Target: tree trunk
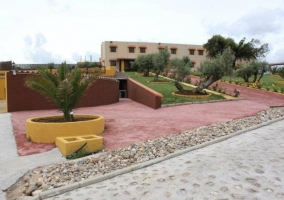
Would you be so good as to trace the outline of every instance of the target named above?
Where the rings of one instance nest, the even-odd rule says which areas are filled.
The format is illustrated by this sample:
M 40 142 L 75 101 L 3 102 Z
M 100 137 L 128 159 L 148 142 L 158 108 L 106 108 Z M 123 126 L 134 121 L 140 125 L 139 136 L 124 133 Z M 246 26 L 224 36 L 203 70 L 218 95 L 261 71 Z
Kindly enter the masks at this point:
M 181 84 L 177 81 L 175 81 L 175 86 L 179 91 L 183 91 L 184 90 Z
M 212 84 L 220 79 L 221 78 L 215 77 L 211 77 L 206 79 L 205 80 L 200 82 L 198 86 L 194 89 L 193 90 L 194 93 L 198 93 L 202 91 L 203 89 L 207 88 Z
M 257 73 L 258 75 L 257 71 L 255 74 L 254 72 L 254 76 L 253 83 L 255 83 L 257 79 Z
M 160 75 L 156 73 L 154 77 L 154 81 L 158 81 L 158 75 Z
M 144 75 L 142 75 L 148 77 L 149 75 L 149 70 L 144 70 Z
M 244 74 L 244 78 L 243 76 L 245 82 L 249 82 L 249 76 L 245 75 Z
M 264 72 L 262 72 L 259 77 L 257 81 L 260 82 L 260 81 L 264 74 Z

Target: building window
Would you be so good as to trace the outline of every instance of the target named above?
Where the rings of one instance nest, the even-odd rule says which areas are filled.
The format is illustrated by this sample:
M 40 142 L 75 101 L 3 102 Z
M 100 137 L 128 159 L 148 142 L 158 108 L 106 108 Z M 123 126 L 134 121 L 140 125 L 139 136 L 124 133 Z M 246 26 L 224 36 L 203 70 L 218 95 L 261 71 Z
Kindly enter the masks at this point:
M 110 47 L 110 52 L 116 52 L 116 47 Z
M 192 68 L 196 67 L 195 66 L 196 62 L 192 61 L 194 62 L 190 62 L 192 63 Z
M 164 50 L 164 48 L 158 48 L 159 51 Z
M 140 53 L 146 53 L 146 48 L 142 47 L 140 47 Z
M 198 50 L 198 55 L 203 55 L 204 50 Z
M 195 50 L 194 49 L 190 49 L 189 52 L 190 55 L 194 55 L 195 54 Z
M 178 49 L 171 49 L 171 54 L 176 54 L 176 50 Z
M 111 66 L 116 66 L 116 61 L 110 61 Z
M 129 53 L 134 53 L 135 52 L 135 48 L 133 47 L 129 47 Z

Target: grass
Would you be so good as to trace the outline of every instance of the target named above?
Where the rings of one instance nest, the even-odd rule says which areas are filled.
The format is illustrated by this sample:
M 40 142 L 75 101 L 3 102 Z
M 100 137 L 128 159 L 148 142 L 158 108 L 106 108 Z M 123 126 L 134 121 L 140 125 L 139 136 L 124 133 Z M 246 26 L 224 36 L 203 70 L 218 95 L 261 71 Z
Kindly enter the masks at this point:
M 215 100 L 220 100 L 224 99 L 224 97 L 217 95 L 212 94 L 211 96 L 205 99 L 192 98 L 186 97 L 181 97 L 173 96 L 172 93 L 178 91 L 174 85 L 174 81 L 169 81 L 166 83 L 155 83 L 151 82 L 154 78 L 153 76 L 147 77 L 143 77 L 143 75 L 139 73 L 135 72 L 125 72 L 126 75 L 138 82 L 162 94 L 163 96 L 162 100 L 162 104 L 172 104 L 190 102 L 197 102 Z M 192 87 L 187 86 L 183 86 L 185 90 L 192 90 Z M 159 77 L 159 80 L 163 80 L 163 78 Z M 166 78 L 165 81 L 167 80 Z
M 267 90 L 268 87 L 272 92 L 274 87 L 279 92 L 284 90 L 284 79 L 277 75 L 264 75 L 260 81 L 262 85 L 261 84 L 261 88 Z M 236 82 L 237 80 L 241 82 L 245 81 L 241 78 L 237 77 L 232 77 L 232 82 Z M 226 76 L 222 78 L 222 80 L 229 81 L 230 79 L 230 77 L 228 76 Z M 250 83 L 253 79 L 253 77 L 252 77 L 249 79 Z M 282 85 L 281 83 L 282 81 Z

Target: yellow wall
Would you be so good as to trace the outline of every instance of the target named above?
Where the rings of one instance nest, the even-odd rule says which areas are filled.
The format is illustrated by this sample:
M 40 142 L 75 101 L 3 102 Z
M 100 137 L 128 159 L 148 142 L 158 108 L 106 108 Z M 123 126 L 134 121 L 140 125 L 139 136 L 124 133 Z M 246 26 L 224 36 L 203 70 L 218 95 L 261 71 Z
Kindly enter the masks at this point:
M 125 70 L 125 64 L 123 59 L 121 62 L 121 71 L 124 72 Z
M 6 99 L 6 82 L 5 75 L 6 71 L 0 71 L 0 100 L 5 99 Z
M 114 77 L 116 72 L 116 67 L 112 66 L 108 66 L 107 68 L 106 66 L 106 70 L 105 74 L 101 75 L 103 76 Z

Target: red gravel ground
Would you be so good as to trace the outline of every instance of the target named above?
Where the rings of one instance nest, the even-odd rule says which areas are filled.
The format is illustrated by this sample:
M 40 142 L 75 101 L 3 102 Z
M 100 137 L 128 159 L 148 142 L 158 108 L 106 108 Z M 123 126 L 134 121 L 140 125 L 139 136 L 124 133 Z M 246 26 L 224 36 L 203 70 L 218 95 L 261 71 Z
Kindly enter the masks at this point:
M 142 142 L 151 139 L 172 134 L 177 134 L 185 130 L 193 129 L 202 126 L 211 124 L 254 115 L 263 110 L 267 109 L 272 106 L 284 106 L 284 96 L 280 94 L 264 91 L 223 83 L 218 84 L 227 88 L 227 93 L 233 92 L 235 88 L 240 91 L 241 97 L 245 99 L 243 100 L 218 102 L 202 104 L 193 104 L 165 107 L 155 110 L 130 100 L 131 99 L 120 99 L 120 102 L 110 105 L 75 109 L 74 114 L 99 114 L 105 117 L 106 130 L 100 135 L 104 137 L 104 145 L 105 149 L 116 149 L 128 146 L 133 143 Z M 12 113 L 12 123 L 18 149 L 18 154 L 22 156 L 48 151 L 55 147 L 55 145 L 45 144 L 40 144 L 27 141 L 25 135 L 25 120 L 31 117 L 35 117 L 53 115 L 62 115 L 58 110 L 41 110 L 39 111 L 24 111 Z

